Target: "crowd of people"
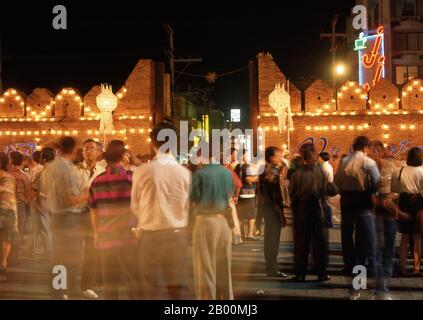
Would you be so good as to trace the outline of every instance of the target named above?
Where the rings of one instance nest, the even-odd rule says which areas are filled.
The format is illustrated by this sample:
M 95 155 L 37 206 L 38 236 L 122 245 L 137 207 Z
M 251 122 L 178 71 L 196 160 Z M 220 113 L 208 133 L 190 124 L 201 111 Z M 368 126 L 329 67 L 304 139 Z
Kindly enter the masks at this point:
M 126 287 L 128 299 L 154 299 L 162 294 L 174 300 L 186 298 L 192 286 L 197 299 L 233 299 L 231 260 L 233 246 L 248 241 L 255 241 L 264 234 L 264 256 L 266 277 L 283 278 L 288 276 L 278 263 L 282 229 L 288 225 L 287 213 L 291 210 L 294 245 L 294 281 L 303 282 L 308 274 L 315 273 L 319 282 L 329 281 L 328 269 L 329 233 L 335 216 L 333 199 L 340 196 L 341 237 L 345 275 L 352 277 L 355 265 L 366 265 L 369 275 L 374 281 L 375 298 L 390 299 L 388 284 L 393 274 L 395 255 L 395 239 L 398 232 L 402 234 L 400 249 L 399 270 L 402 275 L 407 275 L 407 261 L 410 245 L 413 256 L 413 275 L 420 275 L 423 223 L 423 150 L 418 148 L 410 148 L 405 164 L 392 157 L 380 141 L 371 141 L 363 135 L 354 140 L 351 152 L 334 161 L 327 152 L 317 153 L 312 144 L 302 145 L 298 154 L 287 160 L 281 148 L 271 147 L 266 148 L 263 173 L 259 175 L 257 166 L 249 163 L 245 151 L 238 159 L 238 150 L 231 148 L 231 163 L 223 165 L 209 153 L 199 153 L 199 163 L 182 166 L 172 153 L 160 151 L 165 142 L 157 138 L 161 129 L 174 129 L 170 123 L 160 123 L 151 131 L 150 136 L 155 156 L 132 157 L 122 140 L 109 141 L 104 151 L 102 144 L 92 138 L 84 141 L 81 149 L 74 138 L 64 137 L 27 157 L 20 152 L 0 153 L 0 230 L 2 243 L 0 273 L 6 280 L 9 263 L 19 256 L 29 256 L 46 260 L 51 268 L 58 265 L 66 268 L 66 285 L 57 288 L 51 284 L 57 274 L 52 273 L 48 285 L 53 298 L 66 299 L 81 295 L 89 299 L 100 298 L 96 290 L 101 283 L 103 299 L 119 299 L 119 287 Z M 193 281 L 189 277 L 189 249 L 191 245 Z M 358 299 L 361 291 L 353 287 L 349 298 Z M 201 147 L 212 149 L 206 142 Z

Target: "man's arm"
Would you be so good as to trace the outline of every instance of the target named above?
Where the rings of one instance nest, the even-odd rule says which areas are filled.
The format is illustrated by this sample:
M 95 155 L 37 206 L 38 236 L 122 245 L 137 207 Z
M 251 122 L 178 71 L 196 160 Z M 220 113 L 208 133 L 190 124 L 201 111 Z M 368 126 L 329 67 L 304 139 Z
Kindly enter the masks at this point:
M 380 174 L 376 164 L 375 163 L 371 165 L 370 166 L 368 170 L 368 171 L 370 179 L 370 191 L 373 193 L 375 193 L 378 189 L 380 181 Z
M 135 170 L 133 174 L 132 180 L 131 199 L 131 205 L 130 203 L 131 212 L 137 217 L 140 212 L 140 205 L 139 207 L 140 202 L 139 177 L 140 175 L 139 170 Z
M 337 170 L 334 177 L 334 182 L 340 189 L 341 187 L 341 183 L 344 177 L 344 170 L 343 161 L 341 161 L 338 166 Z
M 70 167 L 70 171 L 68 167 L 62 167 L 61 173 L 61 177 L 60 182 L 63 184 L 61 185 L 66 203 L 70 206 L 74 206 L 85 203 L 88 201 L 89 192 L 88 187 L 82 187 L 84 186 L 81 182 L 82 177 L 76 167 Z

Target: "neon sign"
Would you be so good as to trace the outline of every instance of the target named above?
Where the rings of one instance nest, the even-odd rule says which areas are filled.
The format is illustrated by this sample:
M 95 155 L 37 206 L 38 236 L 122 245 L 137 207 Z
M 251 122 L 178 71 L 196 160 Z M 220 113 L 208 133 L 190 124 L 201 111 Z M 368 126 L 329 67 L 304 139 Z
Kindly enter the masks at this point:
M 381 78 L 385 78 L 385 62 L 384 39 L 384 29 L 382 25 L 376 31 L 376 35 L 365 36 L 363 32 L 359 34 L 359 39 L 355 39 L 355 46 L 354 50 L 358 51 L 359 73 L 359 84 L 368 92 L 372 86 L 373 87 L 379 82 Z
M 343 153 L 349 154 L 348 153 L 352 152 L 352 145 L 342 148 L 341 146 L 333 145 L 329 147 L 329 137 L 318 137 L 317 139 L 313 137 L 308 137 L 302 141 L 295 147 L 291 153 L 293 155 L 298 154 L 300 149 L 302 145 L 310 143 L 313 144 L 317 153 L 324 152 L 324 151 L 329 152 L 330 155 L 335 155 L 339 156 Z M 399 155 L 408 151 L 412 146 L 411 141 L 407 140 L 403 140 L 396 144 L 391 144 L 387 146 L 387 153 L 395 157 Z M 423 145 L 418 147 L 423 149 Z
M 14 151 L 18 151 L 27 156 L 31 156 L 36 149 L 37 145 L 35 142 L 29 142 L 27 143 L 17 143 L 8 145 L 3 148 L 3 152 L 8 153 Z

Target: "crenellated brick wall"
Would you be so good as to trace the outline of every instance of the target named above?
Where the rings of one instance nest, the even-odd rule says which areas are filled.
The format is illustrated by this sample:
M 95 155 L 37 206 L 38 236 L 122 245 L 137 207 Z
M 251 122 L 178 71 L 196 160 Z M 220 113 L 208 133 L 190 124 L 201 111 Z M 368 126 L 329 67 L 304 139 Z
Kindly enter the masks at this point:
M 423 146 L 423 82 L 418 79 L 412 80 L 400 89 L 387 80 L 382 80 L 367 94 L 356 82 L 346 81 L 337 88 L 337 110 L 331 85 L 321 80 L 317 80 L 313 83 L 303 92 L 291 94 L 291 102 L 295 101 L 292 105 L 294 128 L 290 133 L 290 149 L 294 153 L 300 144 L 309 141 L 316 143 L 318 151 L 324 150 L 336 154 L 347 153 L 355 136 L 364 134 L 373 139 L 380 140 L 386 144 L 394 155 L 402 154 L 411 146 Z M 274 145 L 281 147 L 287 144 L 287 132 L 279 132 L 277 117 L 274 110 L 268 105 L 268 96 L 278 82 L 282 83 L 286 82 L 286 77 L 274 61 L 270 54 L 258 54 L 257 59 L 257 73 L 258 103 L 251 102 L 251 108 L 257 105 L 258 119 L 252 119 L 252 124 L 258 120 L 258 126 L 266 130 L 266 146 Z M 297 101 L 301 101 L 301 95 L 304 96 L 304 106 L 298 108 Z
M 65 88 L 56 94 L 44 88 L 37 88 L 27 96 L 22 92 L 12 88 L 6 89 L 0 97 L 0 146 L 6 146 L 23 143 L 36 144 L 40 146 L 63 135 L 71 135 L 82 141 L 88 138 L 97 138 L 102 142 L 103 138 L 99 133 L 99 110 L 96 104 L 96 97 L 100 92 L 100 85 L 95 85 L 84 96 L 75 88 Z M 166 111 L 169 107 L 156 105 L 156 101 L 163 101 L 168 104 L 168 99 L 155 99 L 157 94 L 164 95 L 167 91 L 165 82 L 162 87 L 165 91 L 155 90 L 155 79 L 156 75 L 155 64 L 152 60 L 140 59 L 123 86 L 117 91 L 118 105 L 114 113 L 114 124 L 115 130 L 112 135 L 107 136 L 107 140 L 116 139 L 125 140 L 132 151 L 136 154 L 150 153 L 150 145 L 148 137 L 149 130 L 155 122 L 162 120 L 154 118 L 159 107 Z

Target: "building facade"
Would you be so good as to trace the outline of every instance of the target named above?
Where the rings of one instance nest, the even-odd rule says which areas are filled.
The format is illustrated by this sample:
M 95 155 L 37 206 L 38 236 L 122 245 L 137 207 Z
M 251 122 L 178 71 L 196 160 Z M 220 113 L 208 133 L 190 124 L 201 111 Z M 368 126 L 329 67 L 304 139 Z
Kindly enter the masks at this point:
M 410 80 L 423 77 L 423 0 L 358 0 L 357 4 L 365 5 L 368 9 L 368 30 L 376 30 L 378 26 L 384 26 L 385 32 L 385 54 L 386 78 L 392 81 L 395 85 L 402 86 Z

